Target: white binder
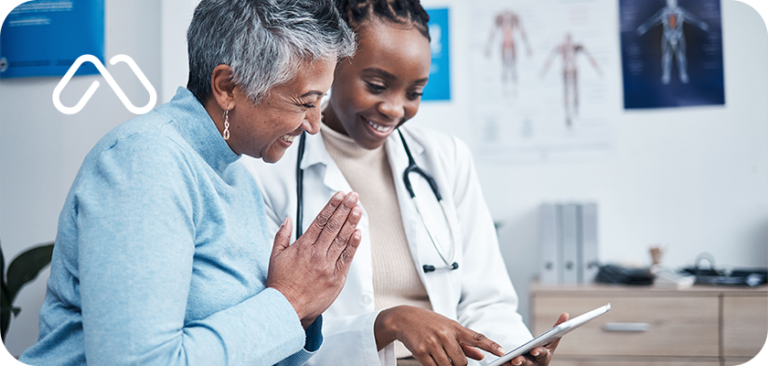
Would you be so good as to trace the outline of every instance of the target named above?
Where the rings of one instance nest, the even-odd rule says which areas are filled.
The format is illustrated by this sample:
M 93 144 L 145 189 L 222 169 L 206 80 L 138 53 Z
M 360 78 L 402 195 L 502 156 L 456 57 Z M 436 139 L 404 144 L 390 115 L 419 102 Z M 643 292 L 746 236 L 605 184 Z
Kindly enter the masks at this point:
M 598 230 L 597 226 L 598 220 L 598 209 L 596 203 L 586 203 L 581 205 L 581 261 L 580 266 L 582 273 L 579 283 L 593 283 L 599 269 L 598 246 Z
M 541 204 L 539 210 L 539 281 L 543 284 L 558 284 L 560 276 L 559 246 L 560 238 L 560 205 L 550 204 Z
M 581 261 L 579 259 L 581 251 L 579 247 L 580 239 L 579 208 L 577 204 L 571 203 L 562 205 L 562 225 L 561 256 L 561 284 L 579 284 L 578 269 Z

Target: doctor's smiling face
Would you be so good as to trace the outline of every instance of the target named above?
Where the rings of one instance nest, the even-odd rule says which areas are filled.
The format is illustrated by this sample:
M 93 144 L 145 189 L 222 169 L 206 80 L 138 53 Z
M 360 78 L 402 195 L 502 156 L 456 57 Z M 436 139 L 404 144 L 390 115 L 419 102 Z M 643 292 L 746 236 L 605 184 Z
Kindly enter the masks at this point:
M 341 60 L 337 66 L 331 92 L 330 102 L 323 114 L 323 122 L 336 131 L 349 136 L 359 145 L 367 149 L 380 147 L 394 130 L 417 113 L 423 89 L 428 80 L 431 61 L 431 54 L 428 38 L 411 23 L 399 24 L 374 18 L 357 27 L 358 49 L 353 57 Z

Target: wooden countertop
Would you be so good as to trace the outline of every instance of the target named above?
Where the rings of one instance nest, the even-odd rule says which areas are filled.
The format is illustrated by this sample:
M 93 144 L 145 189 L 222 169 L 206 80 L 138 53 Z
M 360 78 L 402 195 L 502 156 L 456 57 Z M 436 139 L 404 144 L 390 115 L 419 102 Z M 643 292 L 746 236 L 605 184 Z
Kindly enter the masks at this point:
M 678 289 L 670 287 L 638 286 L 605 284 L 593 283 L 589 284 L 567 285 L 544 285 L 535 281 L 531 284 L 530 291 L 536 296 L 549 296 L 570 294 L 575 295 L 597 295 L 610 293 L 611 296 L 636 296 L 639 294 L 646 296 L 718 296 L 727 294 L 729 296 L 768 296 L 768 285 L 764 285 L 752 288 L 748 287 L 732 286 L 721 286 L 695 285 L 690 288 L 684 289 Z

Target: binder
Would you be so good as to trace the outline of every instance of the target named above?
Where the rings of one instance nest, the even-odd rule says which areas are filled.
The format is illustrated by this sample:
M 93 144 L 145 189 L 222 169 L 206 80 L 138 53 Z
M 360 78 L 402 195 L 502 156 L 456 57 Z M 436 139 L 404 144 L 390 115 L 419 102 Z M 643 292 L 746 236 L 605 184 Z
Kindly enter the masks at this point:
M 582 273 L 580 283 L 593 283 L 599 269 L 597 228 L 598 216 L 598 209 L 596 203 L 586 203 L 581 205 L 581 246 L 582 252 L 580 266 Z
M 561 254 L 561 271 L 560 284 L 575 284 L 579 283 L 578 269 L 581 262 L 579 258 L 581 253 L 580 246 L 580 241 L 579 206 L 574 203 L 562 204 L 562 236 L 560 252 Z
M 539 280 L 541 284 L 558 284 L 560 277 L 560 252 L 559 248 L 560 244 L 560 205 L 550 204 L 542 204 L 539 208 Z

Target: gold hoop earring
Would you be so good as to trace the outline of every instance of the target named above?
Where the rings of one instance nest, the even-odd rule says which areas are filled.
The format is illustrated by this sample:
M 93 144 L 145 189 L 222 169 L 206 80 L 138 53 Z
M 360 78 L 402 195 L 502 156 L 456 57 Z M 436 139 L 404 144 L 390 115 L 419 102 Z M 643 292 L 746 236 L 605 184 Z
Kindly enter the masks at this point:
M 228 114 L 229 110 L 227 109 L 224 114 L 224 130 L 222 134 L 223 137 L 226 142 L 229 139 L 230 135 L 229 127 L 230 125 L 228 119 Z

